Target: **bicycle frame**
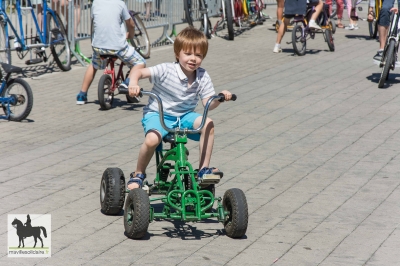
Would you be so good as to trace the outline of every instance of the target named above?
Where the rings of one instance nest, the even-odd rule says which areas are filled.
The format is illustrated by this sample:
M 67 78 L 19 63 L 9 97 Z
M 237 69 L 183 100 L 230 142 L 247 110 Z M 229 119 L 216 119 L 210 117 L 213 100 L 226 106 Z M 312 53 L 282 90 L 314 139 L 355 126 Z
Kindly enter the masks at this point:
M 400 15 L 397 13 L 398 14 L 393 14 L 396 18 L 392 19 L 389 28 L 388 36 L 385 44 L 385 48 L 383 52 L 381 61 L 379 67 L 383 67 L 386 56 L 390 42 L 390 40 L 394 40 L 395 42 L 395 53 L 394 60 L 392 64 L 391 69 L 393 70 L 395 69 L 397 54 L 399 46 L 398 24 L 400 19 Z
M 5 1 L 1 2 L 0 16 L 2 17 L 2 20 L 5 24 L 6 46 L 9 50 L 26 51 L 33 48 L 49 47 L 50 43 L 48 34 L 47 29 L 47 18 L 48 12 L 55 18 L 55 12 L 50 8 L 48 8 L 47 1 L 45 0 L 42 1 L 43 9 L 43 30 L 41 30 L 39 25 L 33 8 L 31 2 L 31 0 L 27 0 L 28 7 L 21 7 L 21 0 L 16 0 L 16 7 L 18 19 L 19 27 L 19 35 L 17 29 L 16 29 L 5 11 Z M 41 44 L 26 44 L 25 33 L 23 28 L 22 19 L 22 10 L 29 9 L 30 10 L 37 32 L 39 39 L 40 37 Z M 14 48 L 10 48 L 10 39 L 8 26 L 15 35 L 14 37 L 20 45 L 20 47 Z M 55 19 L 56 25 L 59 26 L 57 20 Z
M 102 54 L 101 58 L 107 60 L 107 64 L 105 70 L 104 69 L 104 74 L 106 74 L 110 75 L 112 80 L 112 84 L 111 93 L 115 91 L 119 84 L 117 81 L 119 80 L 124 81 L 123 70 L 124 63 L 121 61 L 117 75 L 115 73 L 115 63 L 118 59 L 118 57 L 103 55 Z

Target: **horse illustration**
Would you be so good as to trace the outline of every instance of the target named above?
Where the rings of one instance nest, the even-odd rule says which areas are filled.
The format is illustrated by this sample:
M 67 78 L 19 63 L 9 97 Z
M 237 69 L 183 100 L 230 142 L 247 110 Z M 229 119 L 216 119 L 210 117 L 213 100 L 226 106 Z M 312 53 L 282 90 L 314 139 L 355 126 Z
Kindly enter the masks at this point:
M 34 227 L 30 226 L 30 217 L 29 219 L 29 223 L 25 227 L 22 222 L 16 218 L 15 218 L 11 225 L 17 229 L 17 234 L 19 238 L 19 244 L 18 248 L 20 248 L 22 241 L 22 247 L 24 247 L 24 238 L 33 236 L 34 238 L 35 243 L 33 247 L 34 249 L 37 243 L 37 238 L 39 238 L 41 242 L 43 249 L 43 242 L 41 237 L 40 236 L 40 229 L 44 230 L 43 231 L 44 237 L 47 238 L 47 233 L 45 227 L 42 226 L 38 227 Z

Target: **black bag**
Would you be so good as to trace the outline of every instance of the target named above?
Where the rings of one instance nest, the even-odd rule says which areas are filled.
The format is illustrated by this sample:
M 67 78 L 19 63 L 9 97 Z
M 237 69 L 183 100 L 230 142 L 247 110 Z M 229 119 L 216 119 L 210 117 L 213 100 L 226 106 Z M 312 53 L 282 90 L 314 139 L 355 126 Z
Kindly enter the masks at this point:
M 285 3 L 284 7 L 284 11 L 285 15 L 305 15 L 306 11 L 307 4 L 307 0 L 286 0 Z

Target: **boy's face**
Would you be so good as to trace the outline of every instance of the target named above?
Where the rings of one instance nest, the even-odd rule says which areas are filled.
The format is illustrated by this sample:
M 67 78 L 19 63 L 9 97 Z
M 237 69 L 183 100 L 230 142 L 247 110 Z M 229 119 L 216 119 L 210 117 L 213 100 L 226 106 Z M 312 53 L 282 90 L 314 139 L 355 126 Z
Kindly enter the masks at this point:
M 190 51 L 185 51 L 182 49 L 177 57 L 178 60 L 184 73 L 188 76 L 194 73 L 195 70 L 200 67 L 201 63 L 203 59 L 203 54 L 201 53 L 199 48 L 195 49 L 197 50 L 193 49 Z

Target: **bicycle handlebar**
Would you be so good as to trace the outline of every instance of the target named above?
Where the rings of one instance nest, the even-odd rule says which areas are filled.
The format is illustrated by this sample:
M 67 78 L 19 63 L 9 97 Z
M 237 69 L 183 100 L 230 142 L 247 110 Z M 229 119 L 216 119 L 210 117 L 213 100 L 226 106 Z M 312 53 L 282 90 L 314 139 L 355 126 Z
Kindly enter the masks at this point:
M 217 95 L 213 96 L 210 97 L 205 105 L 202 120 L 200 126 L 196 129 L 192 129 L 170 128 L 165 125 L 164 120 L 164 115 L 162 101 L 160 97 L 152 92 L 148 91 L 143 91 L 143 88 L 138 96 L 142 97 L 144 95 L 148 96 L 154 99 L 158 102 L 159 115 L 160 117 L 160 122 L 162 126 L 166 131 L 170 133 L 187 134 L 193 134 L 200 133 L 200 132 L 204 126 L 206 120 L 210 105 L 212 101 L 217 99 L 221 102 L 225 101 L 225 99 L 224 94 L 221 93 Z M 234 94 L 232 94 L 232 99 L 234 102 L 237 98 L 238 97 Z

